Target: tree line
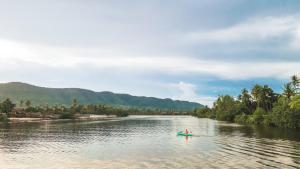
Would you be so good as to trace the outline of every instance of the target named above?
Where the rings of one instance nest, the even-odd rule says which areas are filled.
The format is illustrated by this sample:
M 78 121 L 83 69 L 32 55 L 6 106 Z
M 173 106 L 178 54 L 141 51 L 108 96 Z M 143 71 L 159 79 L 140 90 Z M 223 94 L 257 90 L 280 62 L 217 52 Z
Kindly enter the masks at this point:
M 12 102 L 8 97 L 7 99 L 0 103 L 0 121 L 7 121 L 9 117 L 34 117 L 49 118 L 53 118 L 70 119 L 75 118 L 81 115 L 87 114 L 108 115 L 115 115 L 121 117 L 128 116 L 130 109 L 121 108 L 100 104 L 96 105 L 90 104 L 86 105 L 82 105 L 78 103 L 77 99 L 73 99 L 72 105 L 68 107 L 63 105 L 57 106 L 32 106 L 30 99 L 26 101 L 21 100 L 19 105 L 21 106 L 16 108 L 16 104 Z
M 236 98 L 228 95 L 221 95 L 214 103 L 212 108 L 204 107 L 206 108 L 198 108 L 194 110 L 193 115 L 202 118 L 210 118 L 225 121 L 235 122 L 245 124 L 264 124 L 264 125 L 281 127 L 290 128 L 300 128 L 300 80 L 298 76 L 295 75 L 291 77 L 291 81 L 287 83 L 283 86 L 283 92 L 280 94 L 274 92 L 272 88 L 267 85 L 254 85 L 250 92 L 246 89 L 242 90 L 240 95 Z
M 73 98 L 71 106 L 68 107 L 63 105 L 55 106 L 33 106 L 30 100 L 21 100 L 18 105 L 14 103 L 8 98 L 0 103 L 0 121 L 8 121 L 8 117 L 32 117 L 47 118 L 51 118 L 72 119 L 86 114 L 105 115 L 115 115 L 119 117 L 124 117 L 130 115 L 128 114 L 135 115 L 158 115 L 156 114 L 163 115 L 186 115 L 191 112 L 181 110 L 171 109 L 137 108 L 131 107 L 117 106 L 113 106 L 102 104 L 79 104 L 78 100 Z

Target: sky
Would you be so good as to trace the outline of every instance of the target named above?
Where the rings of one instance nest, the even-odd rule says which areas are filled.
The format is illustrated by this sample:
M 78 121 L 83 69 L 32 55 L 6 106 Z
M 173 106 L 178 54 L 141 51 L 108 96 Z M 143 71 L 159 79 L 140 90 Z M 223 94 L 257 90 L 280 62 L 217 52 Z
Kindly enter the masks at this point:
M 7 82 L 18 81 L 46 87 L 73 87 L 89 89 L 96 91 L 108 91 L 143 96 L 149 96 L 192 101 L 211 106 L 214 100 L 220 95 L 229 94 L 235 96 L 239 94 L 242 88 L 250 88 L 256 84 L 268 84 L 277 92 L 282 91 L 282 85 L 288 81 L 291 76 L 300 72 L 300 1 L 296 0 L 161 0 L 28 0 L 0 0 L 0 82 Z

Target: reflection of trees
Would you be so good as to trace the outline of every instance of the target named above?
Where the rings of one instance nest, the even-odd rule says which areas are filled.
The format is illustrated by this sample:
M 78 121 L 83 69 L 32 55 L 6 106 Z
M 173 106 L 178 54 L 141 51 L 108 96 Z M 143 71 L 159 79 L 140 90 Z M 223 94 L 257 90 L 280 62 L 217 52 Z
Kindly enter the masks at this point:
M 224 136 L 217 142 L 226 148 L 226 150 L 241 155 L 246 154 L 258 159 L 255 161 L 264 163 L 267 162 L 274 166 L 278 165 L 279 168 L 285 168 L 285 166 L 300 166 L 300 135 L 299 131 L 294 130 L 290 129 L 277 128 L 273 128 L 261 126 L 239 126 L 222 124 L 217 126 L 218 135 Z
M 228 125 L 224 124 L 226 125 L 217 125 L 217 130 L 220 134 L 229 135 L 236 135 L 238 134 L 247 137 L 267 138 L 272 139 L 282 139 L 287 140 L 300 141 L 300 132 L 296 130 L 292 129 L 276 128 L 269 127 L 263 126 L 242 126 Z
M 254 127 L 253 127 L 257 133 L 258 137 L 263 138 L 281 139 L 289 140 L 300 141 L 300 132 L 296 130 L 291 129 L 277 128 L 273 128 L 261 126 L 260 127 L 256 126 Z
M 224 135 L 230 136 L 231 135 L 242 135 L 246 137 L 253 137 L 255 133 L 255 130 L 254 132 L 253 128 L 246 126 L 242 126 L 226 125 L 227 124 L 223 125 L 218 125 L 217 123 L 216 127 L 219 134 Z

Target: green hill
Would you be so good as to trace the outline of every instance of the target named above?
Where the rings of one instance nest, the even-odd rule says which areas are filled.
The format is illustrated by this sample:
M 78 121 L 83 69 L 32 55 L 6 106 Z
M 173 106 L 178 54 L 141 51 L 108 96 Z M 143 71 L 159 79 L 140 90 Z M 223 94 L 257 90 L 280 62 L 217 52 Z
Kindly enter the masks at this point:
M 20 100 L 30 100 L 33 105 L 47 105 L 51 106 L 58 105 L 64 105 L 69 106 L 74 98 L 76 98 L 80 104 L 103 104 L 132 107 L 145 108 L 175 109 L 187 110 L 202 106 L 201 104 L 192 102 L 167 99 L 162 99 L 151 97 L 142 97 L 134 96 L 127 94 L 117 94 L 110 92 L 94 92 L 94 91 L 76 88 L 48 88 L 35 86 L 24 83 L 16 82 L 12 82 L 10 83 L 4 83 L 0 84 L 0 98 L 1 100 L 9 98 L 15 102 L 19 104 Z

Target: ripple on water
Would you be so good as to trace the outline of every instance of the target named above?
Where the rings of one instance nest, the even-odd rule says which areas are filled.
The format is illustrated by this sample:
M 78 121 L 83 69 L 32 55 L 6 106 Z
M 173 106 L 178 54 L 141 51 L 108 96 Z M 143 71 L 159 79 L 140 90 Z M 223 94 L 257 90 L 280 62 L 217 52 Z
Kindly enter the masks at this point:
M 186 168 L 300 168 L 300 141 L 294 138 L 286 137 L 272 137 L 268 136 L 264 137 L 264 133 L 254 128 L 206 119 L 201 119 L 185 116 L 135 116 L 127 118 L 115 119 L 108 121 L 80 122 L 73 122 L 45 124 L 33 123 L 5 127 L 0 129 L 0 168 L 26 168 L 35 169 L 39 168 L 52 169 L 76 168 L 80 169 L 91 168 Z M 176 136 L 176 132 L 186 128 L 194 132 L 195 137 L 182 137 Z M 288 134 L 282 136 L 288 136 L 299 134 L 299 132 Z

